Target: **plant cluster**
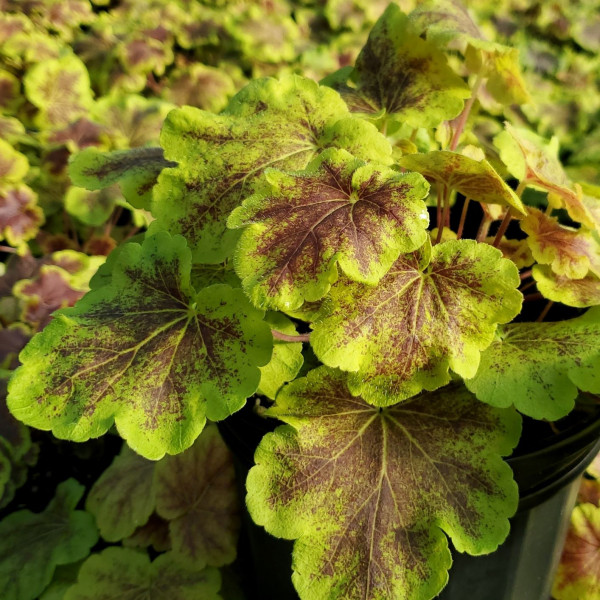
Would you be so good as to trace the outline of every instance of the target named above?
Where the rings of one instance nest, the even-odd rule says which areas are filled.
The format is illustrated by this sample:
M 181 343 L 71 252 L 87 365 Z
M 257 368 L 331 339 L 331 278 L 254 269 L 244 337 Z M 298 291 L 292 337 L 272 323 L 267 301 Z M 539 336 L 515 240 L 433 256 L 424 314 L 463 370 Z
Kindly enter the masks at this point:
M 389 4 L 359 53 L 352 49 L 375 5 L 331 0 L 314 8 L 310 2 L 219 3 L 125 2 L 105 9 L 72 2 L 28 2 L 25 12 L 6 2 L 0 20 L 2 46 L 0 178 L 0 227 L 14 253 L 2 278 L 3 390 L 8 408 L 0 432 L 0 497 L 7 506 L 36 459 L 35 428 L 77 443 L 116 433 L 127 442 L 112 464 L 97 474 L 80 510 L 85 487 L 69 478 L 43 512 L 13 511 L 0 522 L 0 589 L 8 600 L 104 600 L 129 589 L 161 599 L 239 597 L 233 569 L 241 509 L 231 456 L 216 426 L 251 402 L 262 417 L 284 423 L 260 441 L 247 481 L 246 505 L 253 520 L 277 537 L 294 540 L 292 579 L 300 598 L 433 598 L 446 585 L 453 550 L 476 555 L 492 552 L 505 539 L 518 504 L 518 488 L 504 459 L 519 443 L 523 419 L 558 421 L 574 411 L 594 414 L 600 387 L 600 201 L 596 154 L 577 159 L 577 148 L 596 135 L 593 118 L 568 128 L 566 169 L 546 117 L 527 81 L 558 79 L 562 69 L 521 72 L 518 49 L 489 39 L 462 6 L 451 0 L 419 3 L 411 12 Z M 592 61 L 586 36 L 574 29 L 573 65 Z M 520 20 L 521 35 L 499 14 L 494 25 L 520 42 L 531 22 Z M 281 69 L 290 62 L 314 77 L 332 71 L 320 82 Z M 585 115 L 593 99 L 571 98 Z M 565 38 L 553 34 L 543 41 L 551 49 Z M 591 74 L 581 85 L 598 86 Z

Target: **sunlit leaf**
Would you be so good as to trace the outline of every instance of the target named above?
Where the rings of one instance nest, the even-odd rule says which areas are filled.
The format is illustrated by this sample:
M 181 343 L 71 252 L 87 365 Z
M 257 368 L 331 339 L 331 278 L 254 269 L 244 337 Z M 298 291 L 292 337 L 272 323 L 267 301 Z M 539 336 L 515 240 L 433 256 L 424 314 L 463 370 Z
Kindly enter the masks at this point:
M 497 246 L 502 253 L 504 257 L 513 261 L 519 270 L 533 265 L 535 261 L 528 243 L 526 239 L 518 240 L 508 239 L 504 236 Z M 486 243 L 492 245 L 496 236 L 485 239 Z
M 468 388 L 477 395 L 478 399 L 498 407 L 514 406 L 521 412 L 534 418 L 553 420 L 559 419 L 572 410 L 579 389 L 600 394 L 600 309 L 592 309 L 578 318 L 549 323 L 516 323 L 500 327 L 496 339 L 482 354 L 478 371 L 475 377 L 464 381 Z
M 432 390 L 450 382 L 449 368 L 466 379 L 476 374 L 481 352 L 492 342 L 497 324 L 511 321 L 520 312 L 522 296 L 515 288 L 519 285 L 518 271 L 513 263 L 503 258 L 498 250 L 486 244 L 479 244 L 472 240 L 450 241 L 400 257 L 376 288 L 341 279 L 333 286 L 311 333 L 311 344 L 318 358 L 327 365 L 354 372 L 349 376 L 349 386 L 353 392 L 378 405 L 389 405 L 414 395 L 423 389 Z
M 567 277 L 558 275 L 549 266 L 543 265 L 534 265 L 533 270 L 533 276 L 536 282 L 538 289 L 546 299 L 572 306 L 582 308 L 600 305 L 600 278 L 591 273 L 580 279 L 571 279 Z
M 150 230 L 165 229 L 185 236 L 192 250 L 194 262 L 219 263 L 230 253 L 239 236 L 238 232 L 225 229 L 228 215 L 251 191 L 256 178 L 268 167 L 290 170 L 302 169 L 323 149 L 330 146 L 346 149 L 359 158 L 390 163 L 391 149 L 386 139 L 370 124 L 351 117 L 340 96 L 330 89 L 303 78 L 292 76 L 280 80 L 266 79 L 255 80 L 235 96 L 222 114 L 216 115 L 188 107 L 173 110 L 165 122 L 161 136 L 166 159 L 180 163 L 178 168 L 164 170 L 155 189 L 152 211 L 157 220 Z
M 64 600 L 131 600 L 142 598 L 146 600 L 219 600 L 220 576 L 216 569 L 209 568 L 202 570 L 188 566 L 171 553 L 162 554 L 151 563 L 147 555 L 131 549 L 112 547 L 91 556 L 81 567 L 77 583 L 67 591 Z
M 7 142 L 0 138 L 0 185 L 13 184 L 21 181 L 25 176 L 29 168 L 29 164 L 26 156 L 17 151 Z
M 416 174 L 402 174 L 390 169 L 365 164 L 342 150 L 328 150 L 311 163 L 306 171 L 292 174 L 268 169 L 256 192 L 232 213 L 227 224 L 231 227 L 247 226 L 238 244 L 234 263 L 247 293 L 256 306 L 295 310 L 305 301 L 316 301 L 323 297 L 337 277 L 338 267 L 353 280 L 375 285 L 401 253 L 410 252 L 424 244 L 429 217 L 423 199 L 427 196 L 429 187 L 422 177 Z
M 118 200 L 122 198 L 120 191 L 117 186 L 111 186 L 107 188 L 95 191 L 91 191 L 80 187 L 71 186 L 67 192 L 65 199 L 65 210 L 71 215 L 75 217 L 85 224 L 92 226 L 99 226 L 105 223 L 111 215 L 115 207 Z
M 508 519 L 517 508 L 517 489 L 509 467 L 500 459 L 515 446 L 521 430 L 517 412 L 491 408 L 475 400 L 464 388 L 450 387 L 380 410 L 349 393 L 343 373 L 322 367 L 285 387 L 267 413 L 289 424 L 264 437 L 255 454 L 256 466 L 249 472 L 247 504 L 253 520 L 278 537 L 296 540 L 293 553 L 293 581 L 301 598 L 381 599 L 386 598 L 433 598 L 446 583 L 451 560 L 446 534 L 458 551 L 477 555 L 492 552 L 505 539 L 509 528 Z
M 571 523 L 552 589 L 552 593 L 556 600 L 594 600 L 600 596 L 600 562 L 598 558 L 600 551 L 600 508 L 590 504 L 583 504 L 574 508 L 571 518 Z
M 159 516 L 169 521 L 169 529 L 173 552 L 190 560 L 200 569 L 206 565 L 219 566 L 230 563 L 235 559 L 238 533 L 240 522 L 240 507 L 231 453 L 221 438 L 215 425 L 206 426 L 202 434 L 191 448 L 176 456 L 166 457 L 156 465 L 156 511 Z
M 241 291 L 222 285 L 215 285 L 195 293 L 190 286 L 190 253 L 181 237 L 172 238 L 164 232 L 146 239 L 142 247 L 133 243 L 125 245 L 114 261 L 111 282 L 89 292 L 73 309 L 66 309 L 40 334 L 33 338 L 21 355 L 23 366 L 17 370 L 10 384 L 9 406 L 15 417 L 32 426 L 53 431 L 57 437 L 80 441 L 103 435 L 115 421 L 120 433 L 134 450 L 151 460 L 161 458 L 164 454 L 181 452 L 191 445 L 203 428 L 206 417 L 219 420 L 238 410 L 258 386 L 260 375 L 258 367 L 268 363 L 272 347 L 272 337 L 268 326 L 261 321 L 261 313 L 251 306 Z
M 71 478 L 59 485 L 54 498 L 43 512 L 37 514 L 24 510 L 11 513 L 0 522 L 0 593 L 3 600 L 26 600 L 38 597 L 51 580 L 56 566 L 75 562 L 87 556 L 98 538 L 92 515 L 74 509 L 84 492 L 84 487 Z

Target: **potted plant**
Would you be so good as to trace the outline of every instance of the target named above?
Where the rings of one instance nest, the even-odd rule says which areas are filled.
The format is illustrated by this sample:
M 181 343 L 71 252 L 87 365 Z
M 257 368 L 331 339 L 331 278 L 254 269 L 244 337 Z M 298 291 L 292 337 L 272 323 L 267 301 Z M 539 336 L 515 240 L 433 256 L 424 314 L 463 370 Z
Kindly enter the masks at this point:
M 554 434 L 549 424 L 573 412 L 577 397 L 590 432 L 582 448 L 587 455 L 597 436 L 597 397 L 600 392 L 600 202 L 566 177 L 555 146 L 514 122 L 501 123 L 484 112 L 485 101 L 512 106 L 529 100 L 513 48 L 486 41 L 465 10 L 453 3 L 424 4 L 407 15 L 392 3 L 374 27 L 354 66 L 341 69 L 319 84 L 297 75 L 253 80 L 218 115 L 187 106 L 169 112 L 161 132 L 161 147 L 103 153 L 90 147 L 73 158 L 70 175 L 77 185 L 98 190 L 119 181 L 137 207 L 150 211 L 154 218 L 143 240 L 119 245 L 89 283 L 91 290 L 73 308 L 63 309 L 25 348 L 9 384 L 8 407 L 21 422 L 77 443 L 103 435 L 114 426 L 134 452 L 153 461 L 190 450 L 198 436 L 206 450 L 217 433 L 207 422 L 225 422 L 250 402 L 259 418 L 285 423 L 262 438 L 247 478 L 247 508 L 252 520 L 276 537 L 294 540 L 292 581 L 300 598 L 434 598 L 446 584 L 452 560 L 448 540 L 457 552 L 479 555 L 493 552 L 506 538 L 520 498 L 511 468 L 504 460 L 519 443 L 523 415 Z M 221 565 L 232 558 L 228 545 L 217 552 Z M 99 558 L 85 573 L 103 567 Z M 120 460 L 137 465 L 131 453 Z M 585 463 L 578 446 L 575 463 Z M 535 424 L 525 434 L 538 437 Z

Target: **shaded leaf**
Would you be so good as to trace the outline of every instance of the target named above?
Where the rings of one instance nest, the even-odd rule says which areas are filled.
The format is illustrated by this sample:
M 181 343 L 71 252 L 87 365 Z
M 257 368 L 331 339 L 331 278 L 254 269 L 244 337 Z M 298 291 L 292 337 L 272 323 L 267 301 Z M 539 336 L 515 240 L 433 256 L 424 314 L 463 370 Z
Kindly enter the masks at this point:
M 311 344 L 318 358 L 326 365 L 356 372 L 350 375 L 349 386 L 353 392 L 378 405 L 388 405 L 414 395 L 423 389 L 432 390 L 450 382 L 449 367 L 465 379 L 474 376 L 479 363 L 480 354 L 493 340 L 496 324 L 510 322 L 520 312 L 522 295 L 515 289 L 519 283 L 518 272 L 513 263 L 503 258 L 497 249 L 471 240 L 447 241 L 399 258 L 377 287 L 371 287 L 343 280 L 334 285 L 311 334 Z
M 534 265 L 532 273 L 537 285 L 537 289 L 541 292 L 543 296 L 549 300 L 580 308 L 600 305 L 600 278 L 591 273 L 580 279 L 571 279 L 567 277 L 558 275 L 548 266 L 542 265 Z
M 115 186 L 96 191 L 90 191 L 76 186 L 72 186 L 68 189 L 65 199 L 65 210 L 71 215 L 75 217 L 85 224 L 92 226 L 99 226 L 103 224 L 108 220 L 121 196 L 119 189 Z
M 79 441 L 103 435 L 115 421 L 120 433 L 133 449 L 147 458 L 158 459 L 166 453 L 181 452 L 190 446 L 203 428 L 207 417 L 219 420 L 238 410 L 258 386 L 260 375 L 258 367 L 268 363 L 272 347 L 272 336 L 260 313 L 249 304 L 242 292 L 223 285 L 214 285 L 196 294 L 190 286 L 190 253 L 181 237 L 172 238 L 164 232 L 146 239 L 142 246 L 126 244 L 114 260 L 111 283 L 90 291 L 74 308 L 62 311 L 42 333 L 35 336 L 21 354 L 22 364 L 10 383 L 9 406 L 15 417 L 32 426 L 53 431 L 57 437 Z
M 155 192 L 152 211 L 157 220 L 149 230 L 165 229 L 185 236 L 192 250 L 194 262 L 219 263 L 230 253 L 239 236 L 237 231 L 226 231 L 226 221 L 229 214 L 249 194 L 256 179 L 268 166 L 290 171 L 302 169 L 325 147 L 344 148 L 358 157 L 385 163 L 390 163 L 391 149 L 386 139 L 370 124 L 351 117 L 341 98 L 332 90 L 296 75 L 279 80 L 267 79 L 255 80 L 235 96 L 222 114 L 216 115 L 188 107 L 173 110 L 166 120 L 160 137 L 166 158 L 179 163 L 179 167 L 162 171 Z
M 600 394 L 600 309 L 591 309 L 582 316 L 564 321 L 547 323 L 516 323 L 500 327 L 496 339 L 482 354 L 479 368 L 475 377 L 465 381 L 466 387 L 477 395 L 478 399 L 498 407 L 507 407 L 513 404 L 520 412 L 537 419 L 557 420 L 572 411 L 579 389 Z
M 528 243 L 526 239 L 518 240 L 508 239 L 503 237 L 497 246 L 497 247 L 502 253 L 504 257 L 514 262 L 518 269 L 522 269 L 531 266 L 535 261 Z M 484 239 L 486 243 L 493 245 L 495 236 Z
M 93 485 L 86 500 L 86 509 L 94 516 L 101 535 L 106 541 L 115 542 L 132 535 L 136 529 L 147 522 L 154 510 L 156 502 L 156 493 L 154 481 L 155 463 L 138 455 L 124 445 L 121 452 Z
M 17 186 L 0 187 L 0 239 L 6 239 L 11 246 L 18 246 L 34 237 L 45 220 L 43 210 L 37 204 L 37 196 L 33 190 L 27 186 L 21 184 Z
M 68 590 L 64 600 L 112 600 L 117 597 L 121 600 L 134 600 L 141 598 L 150 600 L 219 600 L 218 592 L 220 585 L 220 576 L 216 569 L 209 568 L 202 570 L 188 566 L 171 553 L 162 554 L 151 563 L 146 555 L 130 549 L 112 547 L 92 556 L 82 565 L 76 584 Z
M 230 563 L 235 559 L 238 533 L 240 522 L 240 508 L 231 453 L 221 438 L 215 425 L 205 427 L 202 434 L 191 448 L 179 455 L 165 458 L 156 465 L 156 509 L 159 516 L 169 521 L 169 529 L 173 552 L 193 561 L 198 569 L 206 565 L 219 566 Z
M 84 487 L 71 478 L 59 485 L 54 498 L 43 512 L 35 514 L 27 510 L 17 511 L 9 515 L 0 522 L 0 590 L 3 600 L 27 600 L 37 597 L 51 581 L 56 566 L 75 562 L 87 556 L 98 538 L 92 515 L 74 509 L 84 492 Z
M 577 503 L 580 504 L 589 503 L 600 508 L 600 481 L 593 479 L 588 479 L 584 477 L 581 481 L 577 499 Z
M 402 174 L 386 168 L 369 165 L 355 159 L 344 150 L 329 150 L 319 156 L 304 172 L 284 173 L 270 169 L 265 172 L 261 187 L 257 185 L 257 192 L 232 213 L 228 221 L 230 227 L 248 226 L 243 233 L 236 249 L 234 263 L 245 290 L 256 306 L 295 310 L 305 301 L 317 301 L 323 297 L 337 278 L 337 264 L 351 280 L 374 284 L 381 279 L 401 253 L 411 252 L 421 246 L 427 237 L 428 214 L 424 201 L 430 187 L 418 174 Z
M 464 388 L 453 387 L 422 395 L 381 411 L 349 393 L 343 373 L 322 367 L 285 387 L 269 414 L 289 424 L 264 437 L 255 454 L 256 466 L 249 472 L 247 502 L 252 518 L 275 536 L 296 540 L 293 555 L 293 581 L 301 598 L 379 599 L 384 598 L 433 598 L 446 583 L 451 560 L 446 534 L 458 551 L 477 555 L 494 551 L 509 532 L 508 518 L 517 510 L 518 493 L 509 467 L 499 458 L 510 453 L 520 435 L 520 420 L 515 411 L 499 411 L 476 401 Z
M 127 538 L 123 540 L 124 547 L 130 547 L 134 548 L 138 547 L 145 548 L 152 546 L 158 552 L 164 552 L 171 549 L 171 543 L 169 529 L 169 522 L 161 518 L 154 512 L 145 524 L 139 527 Z

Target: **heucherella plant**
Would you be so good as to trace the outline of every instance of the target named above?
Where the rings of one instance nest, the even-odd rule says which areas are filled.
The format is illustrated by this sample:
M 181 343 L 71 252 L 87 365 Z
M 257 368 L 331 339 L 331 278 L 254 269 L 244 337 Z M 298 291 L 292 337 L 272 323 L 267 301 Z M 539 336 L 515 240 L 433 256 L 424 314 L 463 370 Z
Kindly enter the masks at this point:
M 74 184 L 97 192 L 119 183 L 131 206 L 149 211 L 153 218 L 143 239 L 118 246 L 89 282 L 90 290 L 73 307 L 61 309 L 26 346 L 9 384 L 8 407 L 22 423 L 79 443 L 115 428 L 128 445 L 92 489 L 87 502 L 106 541 L 125 540 L 169 551 L 151 563 L 126 548 L 110 548 L 86 561 L 66 599 L 87 598 L 91 583 L 105 581 L 104 599 L 125 585 L 147 592 L 148 581 L 168 572 L 170 597 L 217 593 L 215 568 L 233 561 L 238 518 L 230 470 L 225 474 L 222 444 L 214 426 L 252 401 L 261 415 L 284 423 L 262 439 L 247 479 L 247 507 L 253 520 L 275 536 L 294 540 L 292 580 L 301 599 L 431 599 L 446 585 L 452 560 L 449 547 L 474 555 L 492 553 L 505 539 L 518 504 L 518 489 L 505 461 L 520 440 L 522 416 L 553 421 L 569 414 L 579 393 L 600 394 L 600 201 L 566 176 L 556 146 L 521 125 L 486 115 L 481 96 L 507 107 L 530 101 L 514 49 L 487 40 L 465 10 L 450 0 L 422 4 L 408 15 L 391 3 L 374 27 L 354 66 L 344 67 L 319 83 L 299 75 L 254 79 L 217 114 L 188 106 L 169 111 L 161 130 L 160 146 L 102 151 L 90 147 L 73 158 L 70 171 Z M 217 525 L 196 522 L 195 511 L 200 501 L 225 515 Z M 207 473 L 224 477 L 213 488 L 201 486 Z M 18 171 L 20 158 L 14 155 L 6 173 Z M 43 118 L 55 118 L 53 106 L 47 106 Z

